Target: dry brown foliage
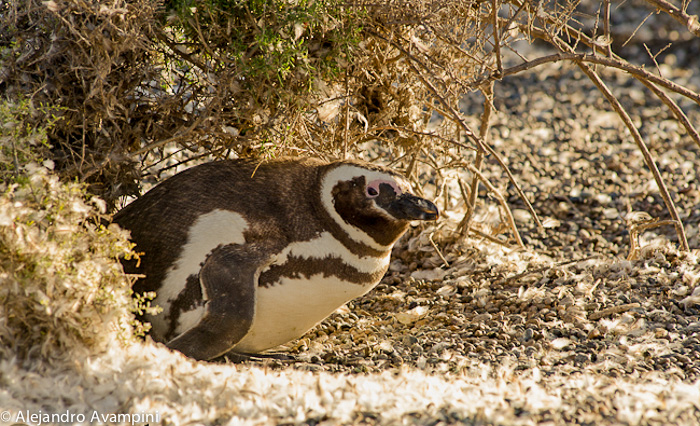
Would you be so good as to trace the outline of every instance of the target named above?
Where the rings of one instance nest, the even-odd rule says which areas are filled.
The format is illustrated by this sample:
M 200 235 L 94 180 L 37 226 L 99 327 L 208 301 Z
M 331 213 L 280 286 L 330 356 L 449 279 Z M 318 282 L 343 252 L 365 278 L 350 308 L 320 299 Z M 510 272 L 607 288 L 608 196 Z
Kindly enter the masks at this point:
M 497 161 L 540 227 L 538 218 L 500 154 L 490 146 L 488 138 L 494 88 L 501 80 L 555 61 L 579 68 L 596 85 L 629 129 L 661 192 L 682 249 L 688 248 L 679 215 L 651 154 L 630 117 L 635 114 L 617 100 L 602 72 L 611 69 L 640 83 L 661 100 L 694 141 L 700 145 L 700 135 L 679 105 L 679 98 L 700 105 L 700 94 L 614 53 L 625 43 L 634 43 L 634 32 L 627 41 L 620 40 L 610 17 L 614 12 L 609 0 L 579 2 L 574 0 L 531 2 L 521 0 L 297 2 L 288 1 L 246 2 L 229 12 L 209 7 L 202 1 L 193 1 L 188 13 L 180 14 L 152 2 L 47 1 L 31 0 L 22 4 L 1 3 L 0 26 L 12 29 L 0 35 L 1 54 L 0 89 L 7 97 L 27 96 L 36 107 L 35 121 L 54 115 L 58 120 L 49 135 L 53 157 L 62 176 L 92 183 L 93 192 L 114 203 L 120 195 L 136 193 L 139 179 L 169 167 L 203 157 L 303 155 L 326 157 L 381 156 L 418 180 L 420 170 L 431 169 L 439 189 L 444 182 L 442 170 L 459 168 L 472 180 L 459 183 L 468 210 L 462 223 L 463 234 L 474 230 L 470 225 L 481 168 L 484 161 Z M 674 18 L 680 41 L 698 38 L 698 18 L 689 13 L 689 1 L 676 4 L 661 0 L 639 1 L 639 5 Z M 463 94 L 476 91 L 484 93 L 483 117 L 467 117 L 459 108 Z M 294 23 L 278 18 L 277 11 L 294 12 L 315 4 L 324 18 Z M 532 58 L 522 52 L 523 42 L 548 44 L 554 53 Z M 517 245 L 521 242 L 504 198 L 499 195 L 505 220 Z M 286 46 L 297 46 L 299 51 L 287 52 L 288 64 L 276 64 Z M 262 41 L 272 33 L 280 38 L 275 42 Z M 367 142 L 381 142 L 367 154 Z M 271 69 L 251 68 L 269 62 Z
M 48 1 L 31 0 L 24 2 L 0 2 L 0 50 L 2 57 L 0 64 L 0 92 L 8 99 L 27 98 L 35 109 L 29 120 L 35 125 L 53 121 L 53 126 L 49 132 L 50 156 L 66 180 L 76 179 L 93 184 L 93 191 L 109 200 L 124 193 L 135 193 L 138 175 L 131 165 L 130 151 L 137 148 L 145 137 L 160 137 L 152 128 L 161 120 L 156 115 L 161 106 L 150 104 L 142 93 L 157 76 L 154 47 L 151 41 L 157 3 L 146 1 L 104 3 L 97 1 Z

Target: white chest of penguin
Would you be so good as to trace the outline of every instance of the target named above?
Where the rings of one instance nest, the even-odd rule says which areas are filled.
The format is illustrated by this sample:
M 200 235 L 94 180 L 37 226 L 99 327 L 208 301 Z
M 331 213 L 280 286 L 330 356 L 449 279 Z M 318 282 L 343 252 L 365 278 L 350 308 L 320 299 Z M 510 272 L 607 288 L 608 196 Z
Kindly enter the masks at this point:
M 256 280 L 268 270 L 290 264 L 286 272 L 263 286 L 257 284 L 255 294 L 255 312 L 251 326 L 246 335 L 231 349 L 240 353 L 255 353 L 281 345 L 301 336 L 345 303 L 368 292 L 372 289 L 388 266 L 390 259 L 390 251 L 379 257 L 358 255 L 352 252 L 328 232 L 322 232 L 310 240 L 293 242 L 271 258 L 269 264 L 258 271 Z M 168 308 L 185 286 L 188 276 L 197 275 L 208 254 L 219 245 L 246 244 L 244 234 L 247 228 L 247 221 L 237 212 L 215 210 L 200 217 L 189 230 L 187 242 L 175 264 L 168 271 L 155 303 L 165 308 L 165 313 L 151 318 L 154 333 L 164 335 L 169 326 L 167 318 Z M 205 305 L 201 305 L 181 313 L 175 331 L 175 335 L 183 333 L 198 324 L 205 313 Z M 364 280 L 348 280 L 322 269 L 332 260 L 341 262 L 367 277 L 373 276 L 378 278 Z M 318 266 L 304 269 L 305 264 Z M 294 270 L 294 264 L 300 265 L 300 269 Z M 204 301 L 208 297 L 202 288 Z

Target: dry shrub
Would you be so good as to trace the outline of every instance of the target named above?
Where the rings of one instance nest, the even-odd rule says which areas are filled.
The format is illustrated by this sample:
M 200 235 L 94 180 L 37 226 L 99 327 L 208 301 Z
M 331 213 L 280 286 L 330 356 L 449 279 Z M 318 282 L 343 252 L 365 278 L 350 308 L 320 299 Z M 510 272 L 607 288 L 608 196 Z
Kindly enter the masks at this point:
M 76 179 L 90 184 L 93 193 L 102 195 L 108 200 L 125 193 L 136 193 L 139 173 L 128 153 L 142 143 L 143 138 L 157 138 L 162 132 L 155 117 L 160 107 L 154 104 L 149 85 L 157 79 L 157 60 L 152 42 L 157 2 L 143 0 L 110 2 L 92 1 L 51 1 L 30 0 L 19 2 L 0 2 L 0 92 L 7 98 L 17 100 L 25 97 L 35 107 L 27 121 L 32 125 L 42 125 L 50 121 L 54 122 L 47 135 L 52 151 L 49 155 L 63 181 Z M 177 123 L 164 123 L 169 127 Z
M 466 82 L 484 74 L 489 57 L 489 21 L 483 17 L 488 8 L 477 2 L 424 2 L 420 1 L 369 3 L 270 1 L 269 2 L 187 2 L 180 12 L 169 17 L 172 27 L 163 34 L 170 51 L 164 51 L 164 57 L 179 59 L 178 70 L 187 72 L 170 83 L 181 91 L 178 96 L 188 98 L 193 115 L 189 120 L 192 126 L 177 134 L 168 143 L 179 142 L 184 150 L 200 143 L 216 156 L 233 152 L 239 155 L 262 155 L 303 154 L 332 157 L 360 154 L 365 148 L 361 143 L 370 140 L 387 141 L 389 150 L 398 147 L 397 156 L 412 151 L 429 121 L 432 110 L 426 107 L 428 92 L 420 76 L 413 72 L 399 43 L 408 43 L 422 55 L 430 55 L 431 65 L 443 68 L 462 90 L 453 94 L 456 100 L 467 90 L 474 90 Z M 465 50 L 453 48 L 468 39 L 467 58 L 457 56 Z M 158 141 L 148 148 L 163 147 L 165 141 Z
M 0 163 L 13 164 L 13 158 L 23 160 L 17 169 L 4 169 L 0 200 L 0 358 L 23 358 L 67 359 L 81 353 L 81 349 L 98 350 L 116 339 L 130 340 L 134 321 L 131 311 L 138 309 L 140 302 L 131 298 L 131 280 L 123 273 L 118 257 L 131 255 L 132 244 L 128 240 L 128 234 L 112 224 L 108 228 L 101 224 L 107 206 L 100 199 L 86 194 L 84 185 L 77 183 L 63 183 L 51 170 L 54 164 L 49 160 L 42 161 L 35 152 L 46 141 L 43 129 L 26 129 L 14 120 L 28 107 L 0 104 L 0 117 L 4 125 L 0 128 Z
M 244 1 L 206 0 L 180 0 L 167 3 L 167 24 L 160 35 L 162 55 L 168 73 L 162 81 L 167 90 L 180 104 L 179 110 L 187 124 L 173 129 L 170 138 L 152 141 L 138 150 L 148 175 L 162 169 L 161 163 L 172 166 L 176 159 L 187 162 L 200 157 L 253 156 L 266 157 L 303 154 L 325 156 L 326 144 L 319 146 L 317 110 L 319 93 L 324 94 L 345 72 L 360 40 L 360 28 L 364 14 L 363 10 L 341 0 L 264 0 Z

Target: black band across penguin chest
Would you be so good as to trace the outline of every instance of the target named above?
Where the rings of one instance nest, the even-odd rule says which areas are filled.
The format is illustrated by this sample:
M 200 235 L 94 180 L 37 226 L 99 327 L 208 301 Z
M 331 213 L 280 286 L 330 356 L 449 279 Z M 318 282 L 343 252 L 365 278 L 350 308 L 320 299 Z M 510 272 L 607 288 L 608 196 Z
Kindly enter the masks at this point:
M 272 265 L 260 275 L 258 286 L 264 288 L 270 287 L 280 283 L 282 279 L 308 279 L 319 274 L 325 278 L 335 277 L 346 282 L 362 286 L 366 286 L 371 285 L 379 281 L 386 272 L 386 268 L 381 268 L 371 272 L 362 272 L 357 269 L 345 259 L 337 256 L 328 256 L 321 258 L 308 258 L 296 256 L 289 256 L 285 263 Z

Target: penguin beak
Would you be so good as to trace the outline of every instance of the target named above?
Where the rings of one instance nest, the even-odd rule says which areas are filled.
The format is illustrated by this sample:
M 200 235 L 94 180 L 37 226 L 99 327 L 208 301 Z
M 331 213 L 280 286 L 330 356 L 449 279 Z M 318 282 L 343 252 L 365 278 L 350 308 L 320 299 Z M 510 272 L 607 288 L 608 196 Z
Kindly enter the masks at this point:
M 439 212 L 437 207 L 432 202 L 408 193 L 403 193 L 388 205 L 387 211 L 398 220 L 425 220 L 429 221 L 436 220 L 439 216 Z

